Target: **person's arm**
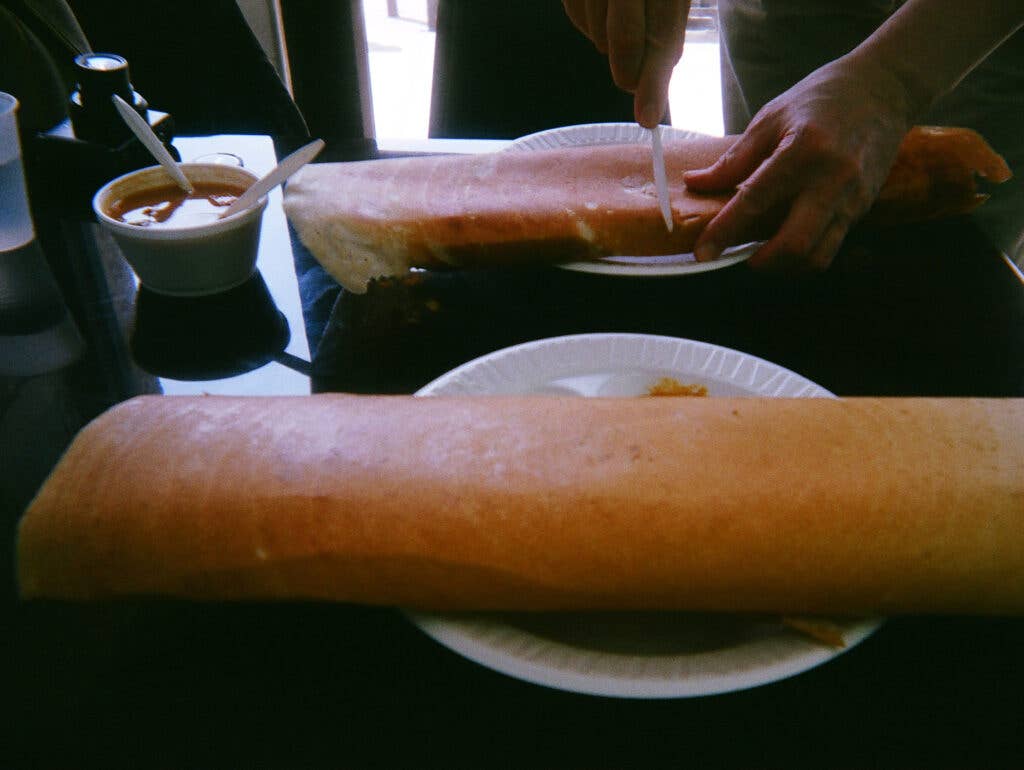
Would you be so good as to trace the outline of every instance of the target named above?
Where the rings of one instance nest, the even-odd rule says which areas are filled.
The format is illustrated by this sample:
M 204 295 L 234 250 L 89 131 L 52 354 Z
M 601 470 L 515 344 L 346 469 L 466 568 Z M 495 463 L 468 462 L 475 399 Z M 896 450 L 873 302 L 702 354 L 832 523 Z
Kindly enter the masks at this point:
M 668 106 L 668 89 L 672 73 L 682 54 L 690 0 L 562 0 L 566 13 L 577 28 L 590 39 L 600 51 L 608 56 L 613 79 L 618 86 L 634 94 L 634 111 L 637 122 L 648 128 L 655 127 L 665 114 Z
M 822 67 L 761 109 L 735 146 L 711 167 L 685 175 L 686 184 L 693 190 L 706 191 L 736 188 L 738 193 L 706 229 L 695 248 L 700 259 L 713 259 L 722 247 L 768 236 L 768 240 L 751 259 L 751 264 L 798 268 L 823 268 L 830 264 L 851 225 L 870 209 L 887 175 L 902 137 L 938 98 L 955 87 L 979 62 L 1024 24 L 1024 0 L 910 0 L 854 51 Z
M 952 89 L 980 62 L 1024 25 L 1024 0 L 909 0 L 868 39 L 850 54 L 851 59 L 867 59 L 888 70 L 901 81 L 907 93 L 909 106 L 918 114 L 923 113 L 936 99 Z

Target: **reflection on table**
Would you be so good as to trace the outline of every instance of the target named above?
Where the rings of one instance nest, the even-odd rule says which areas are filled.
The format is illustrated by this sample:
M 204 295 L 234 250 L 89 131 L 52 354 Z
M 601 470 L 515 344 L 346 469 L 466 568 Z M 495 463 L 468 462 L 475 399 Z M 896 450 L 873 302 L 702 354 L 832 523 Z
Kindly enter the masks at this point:
M 131 342 L 133 357 L 141 368 L 157 376 L 180 380 L 210 380 L 223 379 L 251 372 L 277 359 L 284 351 L 290 338 L 287 320 L 274 304 L 262 275 L 258 272 L 243 284 L 223 293 L 199 297 L 170 297 L 141 287 L 137 296 Z

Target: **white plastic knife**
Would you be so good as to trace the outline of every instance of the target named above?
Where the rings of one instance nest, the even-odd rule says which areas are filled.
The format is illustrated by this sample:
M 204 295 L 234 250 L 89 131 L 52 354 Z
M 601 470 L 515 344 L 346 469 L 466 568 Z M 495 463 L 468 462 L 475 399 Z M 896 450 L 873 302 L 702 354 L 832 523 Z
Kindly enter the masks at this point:
M 673 222 L 668 189 L 663 149 L 661 139 L 661 127 L 660 125 L 651 130 L 653 169 L 654 177 L 660 209 L 668 232 L 673 232 Z

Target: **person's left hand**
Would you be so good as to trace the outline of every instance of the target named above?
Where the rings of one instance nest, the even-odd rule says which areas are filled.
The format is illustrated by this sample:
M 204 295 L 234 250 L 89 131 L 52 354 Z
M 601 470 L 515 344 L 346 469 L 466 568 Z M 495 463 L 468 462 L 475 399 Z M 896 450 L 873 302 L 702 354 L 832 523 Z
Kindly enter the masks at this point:
M 634 111 L 637 122 L 648 128 L 654 128 L 667 112 L 669 85 L 673 71 L 682 54 L 690 0 L 562 0 L 565 11 L 575 26 L 592 41 L 599 51 L 607 55 L 614 82 L 622 89 L 634 94 Z
M 742 137 L 712 167 L 684 174 L 685 184 L 697 193 L 736 189 L 735 195 L 705 229 L 694 248 L 699 261 L 715 259 L 725 247 L 767 237 L 767 241 L 749 259 L 751 266 L 797 271 L 828 268 L 851 226 L 869 210 L 887 177 L 903 137 L 910 127 L 906 99 L 897 80 L 867 62 L 854 62 L 840 59 L 818 70 L 765 106 L 755 117 Z

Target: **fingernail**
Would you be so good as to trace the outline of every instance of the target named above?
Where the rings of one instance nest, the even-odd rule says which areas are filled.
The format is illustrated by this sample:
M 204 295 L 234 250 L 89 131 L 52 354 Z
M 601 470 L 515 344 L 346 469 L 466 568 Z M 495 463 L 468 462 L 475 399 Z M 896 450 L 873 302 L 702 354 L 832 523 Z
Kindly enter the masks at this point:
M 698 262 L 708 262 L 718 258 L 721 254 L 721 248 L 716 244 L 712 242 L 706 242 L 697 246 L 694 253 L 695 257 Z
M 648 104 L 642 108 L 640 119 L 641 124 L 645 127 L 652 128 L 659 124 L 661 117 L 661 112 L 657 104 Z

